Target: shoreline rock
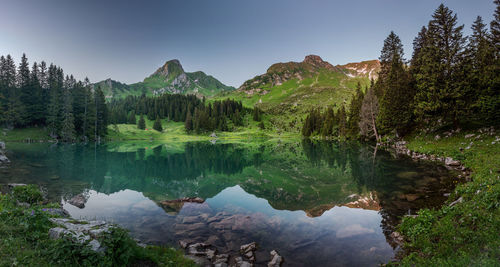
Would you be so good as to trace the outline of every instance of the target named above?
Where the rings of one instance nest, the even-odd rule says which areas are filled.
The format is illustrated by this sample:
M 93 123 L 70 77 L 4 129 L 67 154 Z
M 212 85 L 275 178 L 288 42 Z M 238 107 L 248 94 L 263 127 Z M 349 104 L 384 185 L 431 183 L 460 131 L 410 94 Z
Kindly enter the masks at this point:
M 240 246 L 239 254 L 231 255 L 224 253 L 218 254 L 217 248 L 215 246 L 204 243 L 191 243 L 186 240 L 179 240 L 178 242 L 180 247 L 184 250 L 185 257 L 194 261 L 201 266 L 226 267 L 230 266 L 239 267 L 253 267 L 256 261 L 257 261 L 255 252 L 258 248 L 257 242 L 253 242 Z M 267 264 L 268 267 L 280 267 L 284 261 L 283 257 L 275 250 L 270 251 L 270 258 Z

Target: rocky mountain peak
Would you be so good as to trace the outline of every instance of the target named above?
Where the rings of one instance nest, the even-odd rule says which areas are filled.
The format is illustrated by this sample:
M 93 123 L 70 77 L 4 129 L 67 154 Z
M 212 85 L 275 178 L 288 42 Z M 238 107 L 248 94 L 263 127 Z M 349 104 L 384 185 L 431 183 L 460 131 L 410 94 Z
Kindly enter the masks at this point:
M 181 74 L 184 73 L 183 67 L 182 66 L 179 60 L 175 59 L 167 61 L 162 67 L 161 67 L 154 72 L 153 75 L 160 75 L 165 77 L 169 77 L 173 74 L 176 76 Z
M 334 66 L 327 62 L 323 60 L 320 56 L 316 55 L 307 55 L 304 60 L 303 63 L 309 64 L 317 68 L 324 68 L 332 70 L 334 69 Z

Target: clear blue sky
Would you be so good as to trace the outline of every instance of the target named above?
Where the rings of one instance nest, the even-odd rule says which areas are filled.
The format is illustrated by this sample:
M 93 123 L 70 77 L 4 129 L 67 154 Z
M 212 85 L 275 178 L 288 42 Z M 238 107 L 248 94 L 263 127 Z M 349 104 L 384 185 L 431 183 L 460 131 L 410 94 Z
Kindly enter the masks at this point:
M 230 0 L 135 1 L 59 0 L 1 0 L 0 5 L 0 55 L 12 54 L 17 62 L 24 51 L 31 62 L 44 60 L 62 66 L 66 73 L 71 73 L 81 80 L 87 76 L 94 82 L 110 77 L 123 82 L 130 83 L 141 81 L 169 59 L 179 59 L 187 72 L 201 70 L 229 85 L 238 86 L 246 80 L 264 72 L 273 62 L 300 61 L 308 54 L 317 54 L 334 65 L 378 58 L 383 41 L 390 31 L 394 30 L 402 39 L 407 57 L 411 56 L 413 39 L 421 27 L 427 24 L 433 12 L 441 2 L 433 0 L 406 1 L 392 0 L 321 1 L 317 0 L 254 0 L 250 1 Z M 470 33 L 470 26 L 478 14 L 489 23 L 495 7 L 492 0 L 453 0 L 442 2 L 457 13 L 460 24 L 465 24 L 465 34 Z

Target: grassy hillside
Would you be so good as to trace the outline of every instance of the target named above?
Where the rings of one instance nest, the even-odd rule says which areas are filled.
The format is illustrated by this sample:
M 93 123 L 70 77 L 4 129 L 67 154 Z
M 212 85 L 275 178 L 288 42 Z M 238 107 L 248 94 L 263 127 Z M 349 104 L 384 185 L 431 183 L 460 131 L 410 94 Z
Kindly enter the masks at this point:
M 214 98 L 218 100 L 228 98 L 239 100 L 247 107 L 257 106 L 272 116 L 269 122 L 279 131 L 288 131 L 297 132 L 302 125 L 301 121 L 312 108 L 333 106 L 336 111 L 342 105 L 348 105 L 356 89 L 358 81 L 363 88 L 370 84 L 369 74 L 377 70 L 377 64 L 350 65 L 348 70 L 342 66 L 333 66 L 316 56 L 309 56 L 302 62 L 277 63 L 270 67 L 266 73 L 255 77 L 245 82 L 238 90 L 220 94 Z M 359 75 L 355 68 L 356 66 L 360 68 Z

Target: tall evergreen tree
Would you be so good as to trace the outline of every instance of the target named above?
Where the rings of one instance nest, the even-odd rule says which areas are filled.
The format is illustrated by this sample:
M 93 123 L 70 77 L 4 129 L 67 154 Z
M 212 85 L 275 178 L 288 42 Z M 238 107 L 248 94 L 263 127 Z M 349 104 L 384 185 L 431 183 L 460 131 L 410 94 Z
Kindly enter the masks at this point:
M 137 124 L 138 129 L 143 130 L 146 128 L 144 116 L 141 114 L 140 118 L 138 122 L 138 126 Z
M 160 132 L 164 131 L 163 130 L 160 118 L 161 117 L 157 116 L 153 126 L 153 129 L 158 131 Z
M 72 98 L 71 93 L 69 88 L 64 88 L 63 91 L 63 99 L 64 103 L 63 112 L 63 119 L 61 127 L 60 136 L 63 141 L 69 142 L 73 142 L 75 139 L 75 133 L 74 118 L 73 113 Z
M 127 122 L 128 124 L 132 124 L 135 125 L 136 123 L 136 116 L 135 111 L 131 111 L 128 117 Z
M 348 114 L 349 112 L 349 116 L 347 126 L 347 131 L 350 136 L 356 137 L 359 133 L 359 128 L 360 112 L 363 100 L 364 94 L 362 90 L 361 91 L 361 86 L 359 82 L 358 82 L 356 90 L 356 94 L 353 97 L 350 104 Z
M 104 94 L 100 87 L 98 87 L 94 94 L 94 99 L 96 110 L 96 138 L 100 138 L 105 136 L 107 134 L 108 116 L 108 112 L 105 100 Z
M 193 121 L 192 116 L 190 111 L 189 112 L 189 109 L 186 117 L 185 124 L 184 124 L 186 132 L 190 133 L 193 129 Z
M 402 134 L 407 130 L 412 117 L 414 92 L 412 87 L 410 85 L 409 77 L 405 67 L 403 56 L 403 47 L 399 37 L 392 32 L 391 33 L 384 43 L 384 47 L 389 39 L 394 40 L 391 46 L 394 46 L 394 50 L 392 51 L 390 64 L 385 66 L 388 73 L 381 79 L 378 80 L 383 87 L 383 95 L 380 101 L 380 111 L 377 118 L 380 132 L 385 134 L 395 129 L 397 134 Z
M 426 34 L 425 43 L 420 52 L 422 57 L 422 63 L 416 77 L 417 92 L 416 94 L 415 113 L 421 121 L 442 119 L 449 122 L 453 122 L 458 127 L 459 117 L 464 109 L 463 100 L 464 95 L 460 85 L 463 73 L 461 70 L 463 62 L 463 51 L 465 39 L 462 35 L 463 26 L 457 26 L 457 16 L 448 8 L 441 4 L 434 13 L 431 20 L 428 25 Z

